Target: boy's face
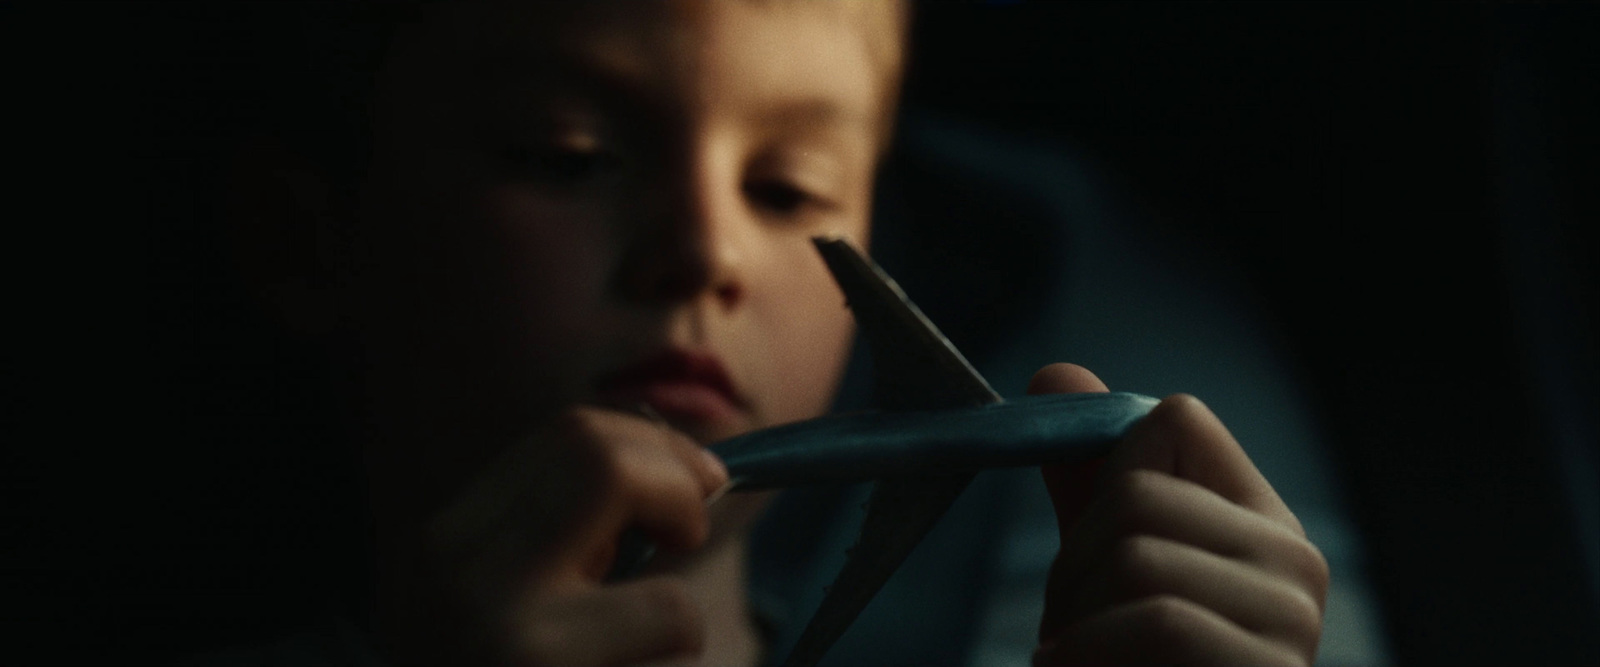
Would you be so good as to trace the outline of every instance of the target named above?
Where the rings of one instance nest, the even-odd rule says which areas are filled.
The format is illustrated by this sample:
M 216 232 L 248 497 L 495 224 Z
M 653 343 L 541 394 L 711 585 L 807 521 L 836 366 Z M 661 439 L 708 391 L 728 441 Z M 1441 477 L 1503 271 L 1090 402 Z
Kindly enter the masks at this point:
M 421 428 L 460 427 L 515 436 L 546 412 L 578 401 L 635 409 L 646 404 L 702 443 L 825 412 L 848 353 L 853 321 L 809 238 L 831 232 L 866 245 L 872 181 L 899 65 L 899 26 L 888 3 L 711 1 L 662 3 L 476 3 L 441 10 L 399 32 L 379 85 L 374 166 L 361 198 L 361 303 L 371 374 L 394 418 Z

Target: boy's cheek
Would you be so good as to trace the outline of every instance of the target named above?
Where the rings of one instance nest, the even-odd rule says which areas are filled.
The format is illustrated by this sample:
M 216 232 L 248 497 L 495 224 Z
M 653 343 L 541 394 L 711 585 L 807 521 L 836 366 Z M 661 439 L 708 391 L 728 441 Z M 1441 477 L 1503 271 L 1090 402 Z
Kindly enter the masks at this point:
M 571 206 L 550 206 L 524 194 L 491 192 L 462 223 L 477 229 L 470 242 L 475 247 L 461 254 L 465 261 L 453 270 L 460 277 L 458 298 L 475 301 L 480 325 L 491 330 L 477 333 L 498 342 L 505 363 L 554 379 L 562 369 L 595 355 L 620 326 L 605 304 L 606 273 L 615 260 L 593 211 Z
M 487 306 L 504 310 L 514 323 L 515 334 L 525 345 L 543 349 L 583 349 L 621 333 L 626 325 L 608 300 L 608 285 L 618 260 L 618 251 L 610 238 L 604 214 L 589 207 L 573 206 L 557 207 L 541 206 L 527 197 L 509 197 L 497 207 L 487 222 L 495 232 L 488 240 L 493 261 L 504 267 L 501 275 L 510 298 Z
M 612 262 L 591 211 L 550 205 L 510 187 L 468 186 L 454 192 L 417 189 L 373 193 L 381 198 L 369 211 L 368 228 L 375 240 L 369 252 L 382 273 L 368 278 L 367 301 L 391 305 L 365 316 L 367 335 L 412 348 L 411 360 L 442 372 L 468 375 L 462 380 L 483 388 L 483 377 L 538 376 L 557 386 L 579 382 L 570 368 L 597 354 L 607 317 L 603 308 L 604 270 Z M 507 390 L 522 396 L 531 388 Z
M 769 410 L 769 425 L 811 418 L 824 413 L 831 403 L 848 358 L 854 325 L 842 295 L 817 259 L 813 268 L 807 262 L 793 262 L 790 267 L 775 266 L 770 290 L 764 294 L 761 321 L 767 337 L 756 357 L 769 366 L 762 372 L 773 404 Z M 809 241 L 802 241 L 802 249 L 813 254 Z

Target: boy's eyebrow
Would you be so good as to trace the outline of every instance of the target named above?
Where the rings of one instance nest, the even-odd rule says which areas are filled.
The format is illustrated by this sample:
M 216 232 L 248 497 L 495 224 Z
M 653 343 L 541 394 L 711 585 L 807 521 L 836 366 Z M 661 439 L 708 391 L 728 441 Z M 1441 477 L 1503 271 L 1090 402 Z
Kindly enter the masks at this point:
M 607 63 L 603 60 L 558 50 L 550 50 L 533 57 L 524 54 L 484 58 L 479 68 L 486 80 L 495 84 L 534 81 L 549 82 L 592 97 L 601 104 L 618 109 L 642 109 L 656 113 L 667 113 L 669 109 L 644 81 L 644 75 L 629 73 L 625 67 Z M 828 124 L 855 125 L 870 132 L 877 120 L 873 116 L 848 110 L 832 99 L 801 97 L 789 100 L 757 113 L 756 120 L 765 125 L 792 127 L 819 126 Z
M 558 50 L 547 50 L 531 57 L 527 54 L 490 56 L 484 59 L 478 68 L 485 80 L 493 84 L 539 81 L 555 84 L 594 98 L 602 104 L 621 109 L 661 109 L 662 105 L 638 76 L 630 75 L 622 69 L 599 61 Z
M 863 114 L 851 112 L 832 100 L 820 98 L 799 98 L 769 109 L 758 114 L 757 119 L 764 124 L 787 126 L 799 126 L 833 124 L 856 124 L 866 128 L 871 128 L 871 119 Z

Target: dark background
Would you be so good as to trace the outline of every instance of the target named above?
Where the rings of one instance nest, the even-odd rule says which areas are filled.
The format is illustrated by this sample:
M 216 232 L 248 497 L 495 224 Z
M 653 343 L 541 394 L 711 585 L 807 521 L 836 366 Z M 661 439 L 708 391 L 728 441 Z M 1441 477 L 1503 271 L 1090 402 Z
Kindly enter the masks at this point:
M 1600 62 L 1596 5 L 1448 3 L 1032 3 L 923 6 L 909 101 L 1073 142 L 1164 215 L 1167 225 L 1196 235 L 1242 269 L 1281 327 L 1309 378 L 1366 541 L 1395 659 L 1408 664 L 1590 663 L 1600 659 L 1595 572 L 1600 513 L 1597 507 L 1594 274 Z
M 1366 542 L 1394 656 L 1407 664 L 1571 664 L 1600 662 L 1595 563 L 1599 527 L 1593 298 L 1600 62 L 1595 4 L 1384 3 L 1055 3 L 921 4 L 907 103 L 1074 143 L 1179 230 L 1235 263 L 1268 308 L 1308 378 Z M 283 407 L 268 404 L 205 419 L 209 398 L 196 388 L 210 334 L 250 318 L 230 311 L 223 325 L 192 315 L 214 307 L 226 285 L 195 285 L 211 247 L 205 189 L 225 126 L 214 100 L 236 73 L 212 56 L 244 14 L 217 4 L 68 4 L 0 6 L 10 47 L 14 161 L 25 174 L 12 182 L 11 233 L 5 252 L 17 340 L 7 352 L 10 445 L 5 448 L 4 634 L 19 661 L 147 660 L 234 640 L 302 616 L 309 600 L 282 591 L 308 587 L 304 551 L 317 535 L 266 515 L 312 513 L 311 495 L 281 490 L 282 507 L 255 507 L 246 499 L 280 479 L 303 485 L 293 453 L 237 446 L 220 432 Z M 267 366 L 296 356 L 280 349 L 256 362 Z

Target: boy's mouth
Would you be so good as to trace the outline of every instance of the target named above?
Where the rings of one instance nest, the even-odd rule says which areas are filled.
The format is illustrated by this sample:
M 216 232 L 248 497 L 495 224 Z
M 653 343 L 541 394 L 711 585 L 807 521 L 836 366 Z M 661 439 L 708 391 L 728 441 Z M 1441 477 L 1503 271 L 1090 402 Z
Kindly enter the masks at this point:
M 599 384 L 598 393 L 601 401 L 622 408 L 632 408 L 645 404 L 671 421 L 683 421 L 705 425 L 724 422 L 737 418 L 746 406 L 737 393 L 721 361 L 715 355 L 678 348 L 670 348 L 625 367 L 605 377 Z

